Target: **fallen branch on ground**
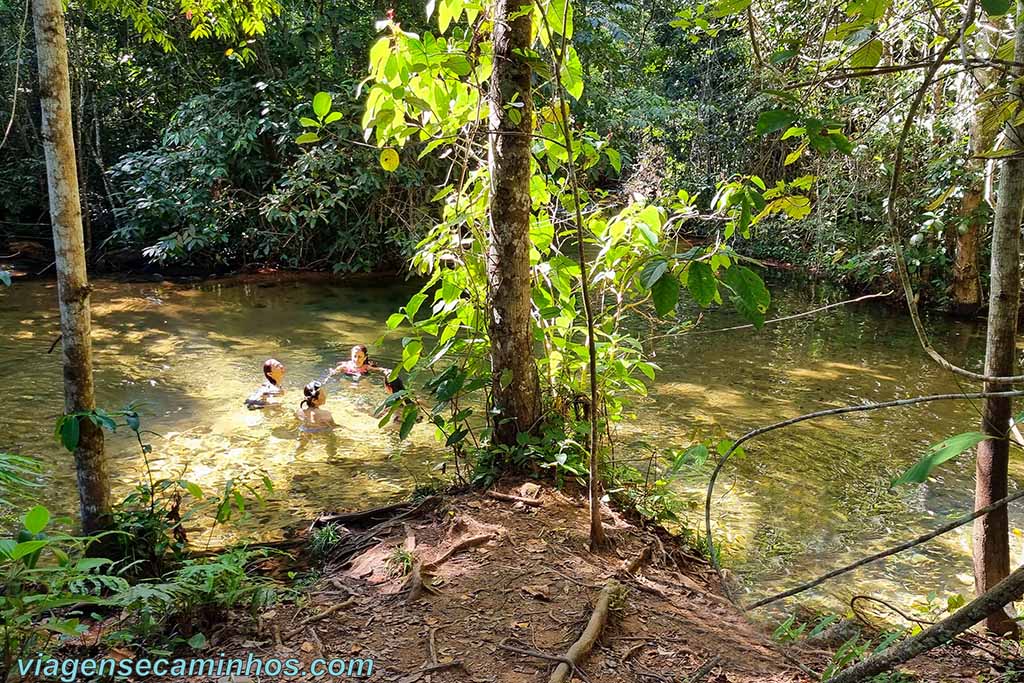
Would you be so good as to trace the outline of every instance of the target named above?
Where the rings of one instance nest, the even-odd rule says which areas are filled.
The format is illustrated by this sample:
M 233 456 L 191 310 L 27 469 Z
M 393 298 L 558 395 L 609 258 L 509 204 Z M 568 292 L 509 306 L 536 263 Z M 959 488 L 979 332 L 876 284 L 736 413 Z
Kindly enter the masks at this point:
M 793 588 L 755 602 L 744 609 L 753 610 L 759 608 L 818 586 L 826 581 L 870 563 L 893 555 L 919 545 L 958 528 L 986 514 L 1024 497 L 1024 489 L 982 508 L 969 515 L 962 517 L 919 537 L 867 557 L 861 559 Z
M 549 683 L 567 683 L 570 675 L 581 660 L 590 652 L 601 633 L 608 619 L 611 604 L 614 598 L 622 592 L 622 586 L 617 580 L 610 579 L 600 593 L 596 605 L 588 623 L 580 637 L 567 651 L 565 657 L 570 663 L 561 662 L 549 678 Z
M 857 683 L 890 670 L 922 654 L 951 640 L 995 611 L 1001 609 L 1024 593 L 1024 565 L 996 585 L 945 619 L 918 634 L 889 649 L 865 659 L 831 678 L 829 683 Z
M 406 501 L 360 511 L 318 516 L 310 525 L 309 530 L 329 523 L 350 524 L 385 521 L 395 517 L 395 513 L 405 513 L 400 516 L 406 517 L 410 513 L 424 508 L 428 502 L 433 505 L 437 500 L 436 496 L 430 496 L 417 503 Z
M 495 491 L 488 491 L 487 495 L 494 499 L 508 502 L 521 503 L 528 506 L 535 507 L 542 507 L 542 502 L 538 499 L 533 499 L 516 496 Z

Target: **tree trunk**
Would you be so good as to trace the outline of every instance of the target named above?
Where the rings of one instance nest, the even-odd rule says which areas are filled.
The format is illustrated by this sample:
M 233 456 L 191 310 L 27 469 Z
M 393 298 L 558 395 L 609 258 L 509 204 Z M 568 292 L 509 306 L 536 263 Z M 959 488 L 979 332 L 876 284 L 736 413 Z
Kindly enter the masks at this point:
M 530 186 L 532 113 L 531 68 L 515 51 L 529 50 L 531 38 L 531 12 L 520 10 L 520 0 L 497 0 L 493 32 L 494 63 L 490 94 L 488 163 L 491 187 L 489 203 L 490 240 L 487 263 L 490 311 L 489 332 L 491 347 L 493 424 L 495 443 L 515 445 L 517 433 L 534 430 L 540 415 L 539 378 L 534 358 L 531 317 L 531 287 L 529 230 L 531 210 Z
M 990 150 L 995 142 L 995 130 L 985 125 L 996 103 L 992 98 L 981 99 L 981 95 L 999 74 L 993 69 L 976 69 L 964 80 L 959 99 L 964 106 L 970 107 L 968 158 L 966 164 L 968 184 L 964 191 L 959 212 L 962 224 L 950 226 L 953 261 L 952 281 L 950 287 L 950 309 L 955 316 L 972 317 L 978 313 L 983 304 L 978 257 L 979 242 L 987 217 L 983 209 L 985 160 L 979 156 Z M 977 31 L 972 38 L 978 56 L 991 55 L 997 47 L 995 43 L 999 27 L 994 18 L 987 18 L 993 30 Z
M 39 72 L 43 147 L 46 161 L 50 211 L 55 252 L 63 352 L 63 374 L 66 413 L 95 410 L 91 352 L 90 289 L 87 277 L 74 141 L 72 128 L 67 47 L 62 0 L 33 0 L 33 17 Z M 110 527 L 111 511 L 109 473 L 104 454 L 102 431 L 89 420 L 80 420 L 80 438 L 75 454 L 83 533 L 90 534 Z
M 1015 375 L 1015 343 L 1020 293 L 1019 237 L 1024 203 L 1024 157 L 1008 157 L 1001 162 L 992 238 L 989 312 L 986 347 L 985 374 L 999 376 Z M 977 451 L 975 509 L 981 508 L 1007 495 L 1009 442 L 1007 438 L 1013 402 L 1010 398 L 989 398 L 984 401 L 982 431 L 995 437 L 980 444 Z M 1006 509 L 1002 508 L 975 520 L 973 535 L 973 557 L 976 593 L 982 595 L 1010 574 L 1009 529 Z M 1000 608 L 987 617 L 985 626 L 998 633 L 1017 633 L 1016 623 Z M 1024 0 L 1018 0 L 1015 31 L 1016 37 L 1014 61 L 1024 62 Z M 1007 125 L 1005 132 L 1008 148 L 1024 150 L 1024 126 Z M 1020 99 L 1022 86 L 1015 82 L 1011 87 L 1011 98 Z M 986 383 L 985 391 L 996 391 L 1005 387 L 995 383 Z M 1020 76 L 1020 68 L 1015 68 L 1016 78 Z

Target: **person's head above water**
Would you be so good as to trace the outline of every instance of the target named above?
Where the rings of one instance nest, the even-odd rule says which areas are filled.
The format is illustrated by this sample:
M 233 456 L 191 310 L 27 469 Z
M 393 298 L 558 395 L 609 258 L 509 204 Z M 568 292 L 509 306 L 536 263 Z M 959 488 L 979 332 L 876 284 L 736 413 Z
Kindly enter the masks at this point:
M 317 408 L 323 405 L 326 400 L 326 391 L 323 387 L 321 381 L 312 381 L 304 387 L 303 392 L 305 397 L 300 404 L 300 408 Z
M 266 360 L 263 365 L 263 372 L 267 380 L 275 386 L 279 386 L 285 375 L 285 366 L 280 362 L 272 358 Z
M 352 347 L 350 359 L 351 364 L 355 367 L 361 367 L 368 363 L 368 350 L 366 346 L 361 344 L 359 344 Z
M 385 380 L 385 388 L 388 394 L 392 394 L 401 391 L 405 390 L 404 383 L 400 377 L 397 377 L 393 380 Z

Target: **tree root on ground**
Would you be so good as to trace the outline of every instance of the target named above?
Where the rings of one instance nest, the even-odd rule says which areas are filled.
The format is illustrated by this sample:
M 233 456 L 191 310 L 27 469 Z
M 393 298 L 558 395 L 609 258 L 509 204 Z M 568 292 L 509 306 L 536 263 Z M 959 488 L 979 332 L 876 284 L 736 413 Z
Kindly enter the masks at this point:
M 401 590 L 407 591 L 406 603 L 411 603 L 419 599 L 424 591 L 436 594 L 437 590 L 430 585 L 429 580 L 431 572 L 460 552 L 469 548 L 485 544 L 494 538 L 493 534 L 484 534 L 466 538 L 456 544 L 437 559 L 428 563 L 420 561 L 415 562 Z
M 527 506 L 536 507 L 541 507 L 543 504 L 541 500 L 537 499 L 528 498 L 502 493 L 495 491 L 488 491 L 487 495 L 492 498 L 497 500 L 516 503 L 521 503 Z
M 353 596 L 332 606 L 319 613 L 306 617 L 299 622 L 298 627 L 288 634 L 289 641 L 301 634 L 307 626 L 324 619 L 329 616 L 334 614 L 354 603 L 357 599 Z
M 623 591 L 622 585 L 614 579 L 610 579 L 600 593 L 596 605 L 588 623 L 578 640 L 570 646 L 565 655 L 567 661 L 562 661 L 550 676 L 549 683 L 567 683 L 580 660 L 587 656 L 599 637 L 607 621 L 612 603 Z

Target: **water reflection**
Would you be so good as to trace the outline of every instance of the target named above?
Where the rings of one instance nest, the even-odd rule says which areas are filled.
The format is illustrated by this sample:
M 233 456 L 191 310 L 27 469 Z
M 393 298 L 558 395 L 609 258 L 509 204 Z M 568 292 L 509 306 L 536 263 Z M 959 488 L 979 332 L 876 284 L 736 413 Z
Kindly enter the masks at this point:
M 352 286 L 299 282 L 267 286 L 231 283 L 187 286 L 99 282 L 94 297 L 94 340 L 99 402 L 108 408 L 142 400 L 145 425 L 163 436 L 154 440 L 153 465 L 158 476 L 185 477 L 211 488 L 260 470 L 267 472 L 278 490 L 250 526 L 279 530 L 325 509 L 357 508 L 382 503 L 409 492 L 444 456 L 427 425 L 417 425 L 408 441 L 400 443 L 394 428 L 379 429 L 371 412 L 384 396 L 379 380 L 329 382 L 327 406 L 343 428 L 329 434 L 299 436 L 291 409 L 299 403 L 302 385 L 346 357 L 353 343 L 367 343 L 384 364 L 400 359 L 401 333 L 384 334 L 384 321 L 415 288 L 395 283 Z M 979 424 L 976 405 L 945 402 L 804 423 L 757 439 L 727 469 L 716 494 L 715 519 L 729 564 L 741 575 L 753 598 L 766 595 L 930 529 L 971 509 L 973 463 L 967 457 L 944 468 L 928 485 L 890 490 L 887 483 L 936 441 Z M 967 389 L 923 358 L 907 320 L 880 307 L 863 304 L 762 329 L 670 338 L 658 342 L 656 360 L 663 369 L 649 397 L 636 405 L 637 421 L 625 423 L 618 438 L 623 453 L 642 442 L 684 446 L 697 431 L 735 436 L 757 426 L 827 407 Z M 0 397 L 0 449 L 41 457 L 48 463 L 46 502 L 56 513 L 72 515 L 76 509 L 72 460 L 52 439 L 53 421 L 61 410 L 59 354 L 45 352 L 59 332 L 53 283 L 36 282 L 0 290 L 0 365 L 5 391 Z M 970 526 L 822 587 L 814 596 L 820 606 L 835 608 L 856 592 L 869 592 L 907 607 L 916 595 L 970 592 Z M 929 321 L 936 345 L 954 361 L 978 369 L 983 343 L 982 330 L 973 324 Z M 241 402 L 262 379 L 261 364 L 269 356 L 287 364 L 286 412 L 245 411 Z M 129 435 L 119 434 L 109 440 L 119 497 L 139 482 L 141 461 Z M 802 290 L 775 286 L 774 316 L 789 315 L 827 302 Z M 701 332 L 743 323 L 727 311 L 706 315 Z M 690 499 L 703 501 L 704 472 L 679 484 Z M 696 503 L 684 514 L 697 527 L 703 514 Z M 1014 526 L 1024 525 L 1024 504 L 1012 507 Z M 1024 549 L 1015 535 L 1014 562 L 1019 563 Z M 1019 458 L 1013 458 L 1013 476 L 1024 477 Z

